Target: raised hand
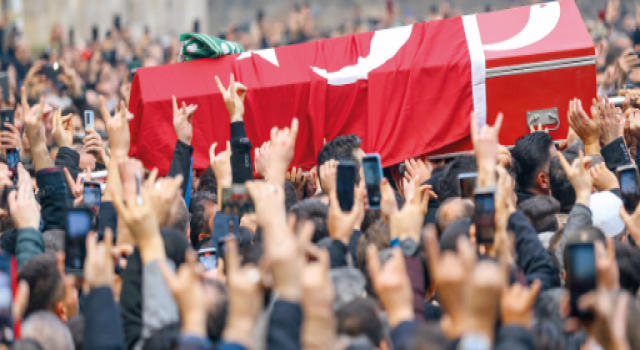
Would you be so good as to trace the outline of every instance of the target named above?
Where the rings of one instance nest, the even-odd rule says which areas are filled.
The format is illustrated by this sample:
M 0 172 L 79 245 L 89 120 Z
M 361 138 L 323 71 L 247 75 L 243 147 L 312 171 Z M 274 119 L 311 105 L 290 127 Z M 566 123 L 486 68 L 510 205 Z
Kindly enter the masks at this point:
M 258 267 L 251 265 L 241 266 L 238 251 L 237 243 L 234 238 L 226 241 L 227 286 L 229 291 L 229 313 L 227 323 L 224 330 L 223 338 L 226 342 L 242 344 L 247 349 L 252 347 L 251 337 L 246 336 L 252 333 L 258 318 L 262 311 L 264 298 L 262 289 L 260 285 L 261 275 Z
M 583 108 L 582 103 L 579 99 L 576 98 L 570 101 L 568 114 L 570 125 L 570 127 L 585 144 L 585 150 L 587 154 L 600 154 L 600 125 L 599 110 L 596 104 L 591 106 L 591 112 L 593 119 L 589 118 Z
M 625 224 L 628 233 L 633 239 L 635 243 L 636 247 L 640 248 L 640 206 L 637 207 L 635 211 L 631 214 L 627 213 L 626 209 L 621 205 L 620 211 L 620 215 Z
M 383 221 L 388 225 L 390 225 L 391 217 L 395 215 L 398 210 L 399 210 L 394 191 L 389 182 L 387 178 L 383 178 L 380 184 L 381 194 L 380 210 Z
M 269 181 L 275 184 L 280 184 L 284 183 L 284 175 L 289 166 L 294 155 L 296 139 L 299 129 L 299 123 L 297 118 L 294 118 L 291 123 L 291 127 L 286 127 L 282 129 L 275 127 L 271 129 L 270 136 L 269 174 L 268 177 Z
M 177 138 L 184 143 L 190 145 L 193 137 L 193 129 L 192 125 L 193 115 L 199 106 L 192 104 L 188 106 L 182 101 L 182 107 L 179 108 L 175 96 L 172 96 L 173 110 L 173 122 L 174 128 L 176 132 Z
M 206 308 L 203 307 L 204 301 L 204 289 L 201 281 L 204 269 L 199 263 L 197 257 L 197 253 L 191 249 L 186 252 L 185 261 L 179 268 L 177 274 L 169 269 L 164 261 L 160 262 L 158 266 L 164 278 L 168 288 L 171 292 L 178 306 L 180 311 L 182 327 L 181 328 L 183 333 L 201 337 L 206 337 L 206 327 L 207 321 Z
M 7 197 L 12 219 L 15 225 L 18 229 L 27 228 L 31 228 L 39 230 L 40 226 L 40 209 L 34 195 L 33 184 L 28 172 L 24 168 L 20 162 L 18 165 L 18 190 L 10 192 Z M 0 181 L 3 186 L 7 186 L 10 184 L 4 176 L 0 176 Z
M 69 187 L 70 191 L 75 198 L 73 204 L 74 207 L 80 207 L 83 203 L 84 188 L 83 183 L 86 181 L 90 181 L 92 180 L 91 176 L 91 172 L 90 168 L 86 168 L 85 171 L 86 176 L 84 177 L 78 176 L 76 180 L 73 180 L 72 176 L 67 168 L 62 168 L 66 178 L 67 184 Z
M 256 219 L 259 226 L 270 231 L 277 231 L 286 226 L 285 196 L 283 186 L 275 185 L 269 182 L 256 180 L 258 181 L 248 181 L 245 185 L 254 203 L 256 215 Z M 269 237 L 265 237 L 265 245 L 272 241 Z M 273 248 L 278 249 L 277 246 Z
M 324 192 L 328 194 L 335 191 L 337 178 L 337 165 L 340 163 L 337 161 L 332 159 L 319 166 L 319 174 L 321 187 L 324 191 Z
M 611 291 L 616 291 L 620 289 L 620 272 L 616 257 L 615 245 L 612 237 L 608 237 L 606 240 L 606 247 L 602 242 L 598 241 L 594 242 L 596 258 L 597 280 L 598 288 Z
M 415 316 L 413 308 L 413 297 L 409 277 L 407 273 L 403 253 L 397 248 L 393 249 L 391 258 L 382 266 L 379 257 L 378 250 L 374 245 L 370 245 L 367 249 L 367 263 L 371 280 L 377 295 L 389 318 L 389 323 L 392 328 L 405 321 L 412 320 Z
M 390 224 L 391 238 L 398 238 L 402 240 L 409 238 L 415 242 L 419 242 L 425 215 L 427 214 L 430 197 L 438 198 L 431 190 L 432 187 L 428 185 L 421 186 L 416 180 L 413 183 L 415 195 L 410 198 L 401 209 L 390 215 Z M 384 190 L 388 193 L 388 188 Z M 393 199 L 395 202 L 395 195 Z
M 72 116 L 68 115 L 64 117 L 61 116 L 61 110 L 59 109 L 54 112 L 53 121 L 53 125 L 52 134 L 56 142 L 59 147 L 71 147 L 73 144 L 73 128 L 71 124 L 71 120 Z
M 230 115 L 232 123 L 235 122 L 243 121 L 243 118 L 245 110 L 244 105 L 247 89 L 244 85 L 239 82 L 235 82 L 234 74 L 230 74 L 230 84 L 228 89 L 225 89 L 220 80 L 216 75 L 215 79 L 216 83 L 225 103 L 227 110 Z
M 83 138 L 84 150 L 85 152 L 94 155 L 98 163 L 108 166 L 109 162 L 109 158 L 106 153 L 103 143 L 102 139 L 99 133 L 94 130 L 90 129 L 85 130 L 86 134 L 84 140 Z
M 600 119 L 599 125 L 601 130 L 600 135 L 600 142 L 604 147 L 623 135 L 621 131 L 619 118 L 615 111 L 615 106 L 609 102 L 608 98 L 606 97 L 600 97 L 597 102 L 594 98 L 593 103 L 599 110 L 598 115 Z M 594 114 L 594 119 L 596 118 Z
M 638 307 L 627 292 L 616 293 L 603 290 L 598 290 L 589 293 L 581 297 L 578 302 L 578 307 L 584 311 L 591 311 L 595 316 L 593 321 L 585 324 L 587 331 L 604 349 L 621 350 L 631 350 L 627 334 L 627 319 L 628 309 Z
M 532 283 L 530 288 L 523 286 L 519 283 L 514 283 L 511 287 L 503 289 L 500 307 L 502 319 L 500 320 L 506 325 L 517 325 L 527 329 L 531 327 L 533 319 L 533 309 L 536 299 L 541 287 L 540 280 L 536 280 Z
M 595 164 L 589 171 L 592 179 L 592 182 L 597 191 L 608 191 L 616 188 L 620 188 L 616 175 L 612 172 L 606 167 L 605 163 Z
M 559 152 L 558 155 L 559 160 L 563 168 L 575 190 L 576 194 L 576 202 L 584 205 L 589 206 L 589 202 L 592 186 L 591 176 L 586 164 L 590 157 L 584 157 L 583 151 L 579 151 L 579 159 L 576 159 L 572 165 L 569 165 L 563 154 Z
M 160 227 L 164 226 L 168 221 L 171 216 L 170 213 L 176 200 L 180 200 L 181 193 L 180 189 L 183 181 L 183 176 L 179 175 L 175 177 L 167 177 L 156 180 L 158 172 L 157 169 L 154 169 L 146 182 L 146 188 L 154 210 L 155 216 L 159 221 Z
M 489 186 L 495 187 L 496 181 L 495 174 L 499 145 L 499 135 L 501 126 L 503 119 L 503 115 L 501 112 L 497 117 L 494 126 L 484 125 L 479 131 L 474 113 L 471 114 L 471 135 L 474 146 L 478 168 L 478 187 L 483 189 Z
M 304 197 L 304 193 L 306 185 L 308 179 L 308 175 L 304 175 L 301 168 L 292 167 L 291 172 L 287 171 L 285 174 L 285 180 L 290 181 L 293 185 L 297 195 L 298 200 L 302 200 Z
M 105 100 L 101 95 L 100 100 L 100 104 L 101 112 L 104 118 L 105 123 L 109 138 L 111 154 L 112 158 L 127 158 L 130 146 L 130 137 L 127 110 L 124 101 L 120 101 L 120 109 L 115 111 L 114 115 L 112 116 L 106 106 Z
M 361 183 L 356 189 L 354 193 L 354 204 L 350 212 L 343 212 L 339 203 L 336 190 L 334 188 L 329 194 L 330 199 L 329 206 L 329 212 L 327 221 L 330 237 L 334 240 L 338 240 L 348 246 L 349 242 L 354 230 L 359 230 L 363 220 L 365 212 L 364 207 L 364 198 L 365 192 L 364 183 Z
M 263 143 L 261 147 L 255 149 L 254 164 L 256 173 L 261 176 L 265 179 L 267 179 L 268 173 L 269 162 L 270 154 L 270 141 L 266 141 L 268 142 Z
M 217 143 L 213 143 L 209 150 L 210 164 L 215 175 L 218 183 L 219 193 L 221 193 L 221 188 L 231 186 L 233 178 L 232 177 L 232 171 L 230 157 L 231 159 L 231 146 L 229 141 L 227 141 L 227 146 L 226 150 L 216 155 L 215 150 L 217 146 Z
M 8 123 L 4 123 L 4 126 L 9 130 L 0 131 L 0 149 L 10 149 L 19 148 L 22 152 L 22 142 L 20 130 L 14 124 Z
M 84 268 L 84 273 L 85 283 L 92 289 L 103 287 L 112 287 L 114 282 L 114 263 L 112 255 L 113 239 L 113 234 L 111 228 L 106 228 L 104 236 L 104 240 L 98 243 L 98 237 L 96 233 L 90 233 L 87 239 L 87 253 Z
M 64 61 L 60 60 L 59 62 L 62 69 L 63 74 L 58 76 L 58 80 L 60 80 L 63 84 L 67 86 L 70 91 L 76 96 L 80 96 L 82 93 L 82 88 L 81 83 L 75 70 L 71 67 Z
M 417 177 L 417 183 L 421 184 L 430 179 L 431 175 L 431 170 L 425 162 L 420 159 L 409 159 L 405 160 L 405 164 L 406 170 L 405 177 L 409 180 L 413 179 L 413 178 Z

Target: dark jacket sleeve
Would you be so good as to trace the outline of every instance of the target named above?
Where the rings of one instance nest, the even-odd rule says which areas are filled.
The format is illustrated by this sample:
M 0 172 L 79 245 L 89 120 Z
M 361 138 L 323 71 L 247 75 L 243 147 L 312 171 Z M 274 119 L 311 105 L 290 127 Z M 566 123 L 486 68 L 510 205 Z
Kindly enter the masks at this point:
M 247 350 L 242 345 L 235 343 L 226 343 L 222 342 L 216 349 L 217 350 Z
M 39 193 L 42 219 L 43 223 L 42 232 L 57 229 L 65 229 L 65 222 L 64 213 L 68 206 L 68 188 L 63 171 L 59 168 L 50 168 L 41 170 L 36 173 L 36 181 L 39 189 Z
M 213 348 L 210 342 L 208 339 L 202 338 L 188 337 L 182 336 L 180 340 L 178 350 L 212 350 Z M 224 349 L 230 350 L 234 350 L 238 349 L 245 350 L 242 347 L 238 348 L 234 347 L 227 347 Z M 217 350 L 223 349 L 222 347 L 218 347 Z
M 401 349 L 410 337 L 419 324 L 418 321 L 413 320 L 411 321 L 406 321 L 399 324 L 393 329 L 391 331 L 390 336 L 392 344 L 394 349 Z
M 348 247 L 342 242 L 338 240 L 333 240 L 330 245 L 328 250 L 329 250 L 331 269 L 333 269 L 348 266 L 347 257 L 348 252 Z
M 349 241 L 349 245 L 348 248 L 349 252 L 351 255 L 354 267 L 358 268 L 357 249 L 358 244 L 359 240 L 362 235 L 362 231 L 358 230 L 354 230 L 354 231 Z
M 615 140 L 601 149 L 601 154 L 605 161 L 606 165 L 609 170 L 614 171 L 617 167 L 631 164 L 631 161 L 629 153 L 624 141 L 623 137 L 620 137 Z
M 501 326 L 499 330 L 498 330 L 495 347 L 496 350 L 534 350 L 535 348 L 533 334 L 527 330 L 519 326 L 511 325 Z
M 414 311 L 416 319 L 424 321 L 425 307 L 426 283 L 425 278 L 426 275 L 424 269 L 425 267 L 420 257 L 405 257 L 405 263 L 412 287 Z
M 251 155 L 252 145 L 246 135 L 246 132 L 244 126 L 244 122 L 235 122 L 231 124 L 230 141 L 232 150 L 231 161 L 233 183 L 242 184 L 249 180 L 253 180 L 253 165 Z
M 42 254 L 45 250 L 45 244 L 41 233 L 35 229 L 31 228 L 26 228 L 18 230 L 15 252 L 18 268 L 19 269 L 29 260 L 35 256 Z
M 191 170 L 191 158 L 194 149 L 193 146 L 187 144 L 179 140 L 178 140 L 174 149 L 173 158 L 169 170 L 167 174 L 168 177 L 175 177 L 181 174 L 184 180 L 181 186 L 183 196 L 186 193 L 188 181 Z
M 61 169 L 66 167 L 75 181 L 80 171 L 79 165 L 80 159 L 80 154 L 72 148 L 66 147 L 61 147 L 58 152 L 55 161 L 55 165 Z
M 85 317 L 84 344 L 86 349 L 99 350 L 117 350 L 125 348 L 124 337 L 119 315 L 112 291 L 109 287 L 103 287 L 91 290 L 84 303 L 85 309 L 84 313 Z
M 98 226 L 98 230 L 100 237 L 104 236 L 105 229 L 108 227 L 112 229 L 114 241 L 116 240 L 117 234 L 117 224 L 118 216 L 114 206 L 112 202 L 104 201 L 100 203 Z
M 302 314 L 301 305 L 282 300 L 277 300 L 270 315 L 267 333 L 267 350 L 296 350 L 301 349 L 301 334 Z
M 522 212 L 518 210 L 510 216 L 508 223 L 508 229 L 515 232 L 516 240 L 517 263 L 524 273 L 529 283 L 538 278 L 542 285 L 542 290 L 553 288 L 560 285 L 558 272 L 550 257 L 544 248 L 541 242 L 538 238 L 535 230 L 526 217 Z

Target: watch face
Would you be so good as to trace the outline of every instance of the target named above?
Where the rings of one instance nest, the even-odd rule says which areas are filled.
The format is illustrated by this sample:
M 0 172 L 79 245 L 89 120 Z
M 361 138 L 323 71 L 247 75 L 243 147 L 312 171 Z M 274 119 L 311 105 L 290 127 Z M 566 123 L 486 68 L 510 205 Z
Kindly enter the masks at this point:
M 405 256 L 414 256 L 416 253 L 418 248 L 418 244 L 412 239 L 405 239 L 401 244 L 402 249 Z

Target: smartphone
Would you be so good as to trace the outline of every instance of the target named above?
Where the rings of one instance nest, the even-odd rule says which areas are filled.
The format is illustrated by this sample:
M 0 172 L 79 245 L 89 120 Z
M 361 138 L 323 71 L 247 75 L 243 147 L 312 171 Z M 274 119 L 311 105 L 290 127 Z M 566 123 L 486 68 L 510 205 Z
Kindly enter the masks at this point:
M 0 131 L 10 131 L 5 125 L 5 123 L 14 124 L 14 110 L 12 109 L 1 109 L 0 112 L 0 123 L 1 123 L 0 127 Z
M 8 103 L 10 96 L 9 78 L 7 72 L 0 72 L 0 86 L 2 90 L 2 100 Z
M 580 311 L 577 306 L 579 298 L 583 295 L 596 289 L 597 278 L 597 274 L 595 256 L 595 248 L 593 243 L 580 243 L 576 244 L 567 245 L 565 251 L 565 259 L 567 278 L 567 283 L 570 293 L 570 303 L 571 311 L 569 315 L 583 319 L 593 317 L 593 313 Z
M 381 166 L 381 162 L 379 154 L 368 154 L 363 157 L 362 164 L 364 172 L 369 208 L 372 209 L 380 209 L 381 196 L 380 183 L 383 178 L 383 171 Z
M 8 345 L 12 344 L 15 338 L 12 315 L 12 303 L 13 295 L 11 283 L 11 256 L 5 253 L 0 253 L 0 344 Z
M 84 207 L 91 209 L 95 214 L 100 206 L 101 200 L 101 184 L 97 182 L 84 182 L 83 195 L 83 203 Z
M 5 186 L 1 199 L 0 207 L 9 213 L 8 196 L 11 192 L 19 190 L 17 185 L 12 185 L 10 186 Z
M 94 115 L 94 111 L 90 110 L 85 110 L 84 113 L 84 117 L 85 129 L 95 130 Z
M 18 178 L 17 168 L 19 161 L 20 163 L 19 149 L 17 148 L 10 148 L 6 150 L 7 165 L 12 174 L 11 176 L 11 180 L 15 183 L 17 182 Z
M 198 251 L 198 259 L 205 269 L 207 271 L 217 268 L 217 259 L 216 248 L 203 248 Z
M 115 15 L 114 20 L 114 26 L 116 30 L 120 31 L 121 29 L 121 19 L 120 15 Z
M 62 72 L 58 62 L 55 62 L 51 63 L 47 62 L 42 68 L 41 70 L 41 74 L 45 75 L 47 79 L 53 82 L 58 82 L 57 78 Z
M 254 213 L 255 209 L 253 201 L 244 185 L 235 184 L 230 187 L 223 188 L 222 193 L 222 213 L 229 215 L 232 215 L 240 217 L 246 213 Z
M 128 68 L 129 72 L 129 81 L 130 83 L 133 82 L 137 69 L 141 68 L 142 66 L 141 62 L 138 60 L 132 60 L 129 64 Z
M 468 199 L 474 198 L 474 192 L 476 187 L 477 173 L 463 173 L 458 175 L 460 194 L 462 198 L 470 198 Z
M 475 209 L 473 221 L 476 229 L 476 240 L 477 244 L 489 245 L 494 243 L 495 229 L 495 191 L 491 190 L 486 191 L 482 190 L 476 190 L 474 195 Z
M 87 208 L 69 208 L 66 213 L 65 218 L 65 266 L 75 272 L 83 270 L 86 253 L 86 238 L 93 227 L 93 212 Z
M 92 28 L 92 41 L 97 41 L 99 36 L 99 30 L 97 25 L 94 25 Z
M 622 199 L 624 206 L 628 213 L 632 213 L 635 211 L 637 206 L 640 201 L 640 193 L 638 169 L 636 165 L 619 166 L 616 170 L 616 174 L 619 180 Z
M 354 194 L 356 182 L 356 167 L 355 163 L 348 161 L 341 161 L 337 167 L 337 182 L 336 186 L 338 199 L 342 211 L 350 212 L 354 204 Z

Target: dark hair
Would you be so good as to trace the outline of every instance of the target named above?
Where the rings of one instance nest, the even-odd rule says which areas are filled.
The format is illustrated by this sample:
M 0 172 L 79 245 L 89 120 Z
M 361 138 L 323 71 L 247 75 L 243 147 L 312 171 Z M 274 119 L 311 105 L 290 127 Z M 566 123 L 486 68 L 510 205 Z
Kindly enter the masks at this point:
M 366 250 L 369 245 L 374 244 L 380 252 L 390 247 L 391 236 L 389 227 L 381 220 L 379 220 L 373 224 L 360 236 L 356 249 L 356 257 L 358 266 L 365 276 L 369 277 L 366 268 Z
M 377 313 L 377 305 L 373 300 L 366 298 L 357 298 L 346 304 L 336 311 L 337 329 L 338 334 L 345 334 L 354 337 L 361 335 L 366 335 L 369 340 L 375 345 L 379 347 L 384 335 L 383 325 Z
M 28 283 L 30 291 L 28 304 L 24 316 L 25 320 L 31 314 L 37 311 L 44 310 L 54 312 L 56 304 L 64 299 L 65 291 L 64 283 L 61 275 L 59 271 L 55 253 L 44 253 L 35 256 L 26 262 L 20 269 L 18 275 L 18 280 L 24 280 Z
M 208 221 L 211 219 L 206 217 L 206 209 L 207 205 L 211 205 L 216 203 L 216 195 L 207 191 L 198 191 L 191 195 L 189 211 L 191 215 L 190 220 L 190 239 L 192 246 L 196 247 L 199 241 L 198 237 L 207 227 Z M 210 233 L 209 231 L 204 233 Z
M 329 160 L 346 161 L 353 161 L 356 165 L 356 183 L 360 182 L 360 175 L 359 171 L 361 166 L 361 163 L 354 153 L 355 150 L 361 147 L 361 138 L 353 133 L 345 136 L 339 136 L 325 144 L 317 156 L 317 173 L 320 178 L 320 166 Z
M 558 158 L 554 157 L 551 162 L 549 173 L 550 186 L 552 195 L 560 204 L 560 210 L 563 212 L 569 212 L 573 206 L 576 200 L 576 195 L 575 190 L 569 180 Z M 574 160 L 578 158 L 578 154 L 576 153 L 564 151 L 563 154 L 568 163 L 571 164 Z
M 328 206 L 316 199 L 305 199 L 291 208 L 291 213 L 296 215 L 298 221 L 311 220 L 315 226 L 314 234 L 312 239 L 312 243 L 316 243 L 322 239 L 329 236 L 327 225 Z
M 362 232 L 366 231 L 374 224 L 378 221 L 381 220 L 381 212 L 378 210 L 366 210 L 365 213 L 360 229 Z
M 83 350 L 84 338 L 85 323 L 85 319 L 83 314 L 79 313 L 79 314 L 71 318 L 67 323 L 70 332 L 75 346 L 75 350 Z
M 13 344 L 10 349 L 13 350 L 44 350 L 44 349 L 36 340 L 30 339 L 20 339 Z
M 228 309 L 229 297 L 227 289 L 223 284 L 216 280 L 212 280 L 204 282 L 216 290 L 217 296 L 216 301 L 209 309 L 207 313 L 207 334 L 210 340 L 216 345 L 221 341 L 223 331 L 226 325 L 226 321 L 228 316 Z
M 540 322 L 533 325 L 531 332 L 533 336 L 534 344 L 536 350 L 557 349 L 566 349 L 571 347 L 566 347 L 566 338 L 564 334 L 562 329 L 559 329 L 555 326 L 550 323 L 546 322 Z
M 538 233 L 547 232 L 554 232 L 560 229 L 556 215 L 560 209 L 560 204 L 556 199 L 551 196 L 536 195 L 520 203 L 518 207 L 525 215 L 527 217 Z
M 635 296 L 640 288 L 640 276 L 637 271 L 640 271 L 640 250 L 626 243 L 614 240 L 615 248 L 616 260 L 619 267 L 619 271 L 620 287 L 624 290 L 628 291 Z
M 472 222 L 472 218 L 466 217 L 454 221 L 450 223 L 441 235 L 440 240 L 440 247 L 441 251 L 457 251 L 457 242 L 459 237 L 466 236 L 468 239 L 470 236 L 470 227 Z
M 285 192 L 285 208 L 287 212 L 297 203 L 298 203 L 298 199 L 296 191 L 294 186 L 289 180 L 285 180 L 284 188 Z
M 56 230 L 48 230 L 42 233 L 43 238 L 45 245 L 45 251 L 50 251 L 55 253 L 60 252 L 64 252 L 65 246 L 65 230 L 54 229 Z
M 445 350 L 451 348 L 451 342 L 445 335 L 441 327 L 439 322 L 432 321 L 430 322 L 421 322 L 412 332 L 406 342 L 396 350 L 421 350 L 425 349 L 434 350 Z
M 517 140 L 511 152 L 516 173 L 516 182 L 522 190 L 528 189 L 533 186 L 538 175 L 549 163 L 551 159 L 551 155 L 550 148 L 553 144 L 553 140 L 549 134 L 542 132 L 535 132 L 525 135 Z
M 235 235 L 237 240 L 238 246 L 240 249 L 246 246 L 253 244 L 254 240 L 254 236 L 252 232 L 246 227 L 242 226 L 239 226 L 235 231 Z
M 207 167 L 201 175 L 199 180 L 198 191 L 204 191 L 212 193 L 217 195 L 218 187 L 217 180 L 213 171 L 211 167 Z
M 182 197 L 177 199 L 177 202 L 172 203 L 172 204 L 176 210 L 175 211 L 169 220 L 167 226 L 181 232 L 186 232 L 190 225 L 190 213 L 185 201 Z
M 436 188 L 436 192 L 441 202 L 443 202 L 452 197 L 461 197 L 458 176 L 463 173 L 472 173 L 477 171 L 476 157 L 471 155 L 465 155 L 467 156 L 462 156 L 455 159 L 445 168 Z

